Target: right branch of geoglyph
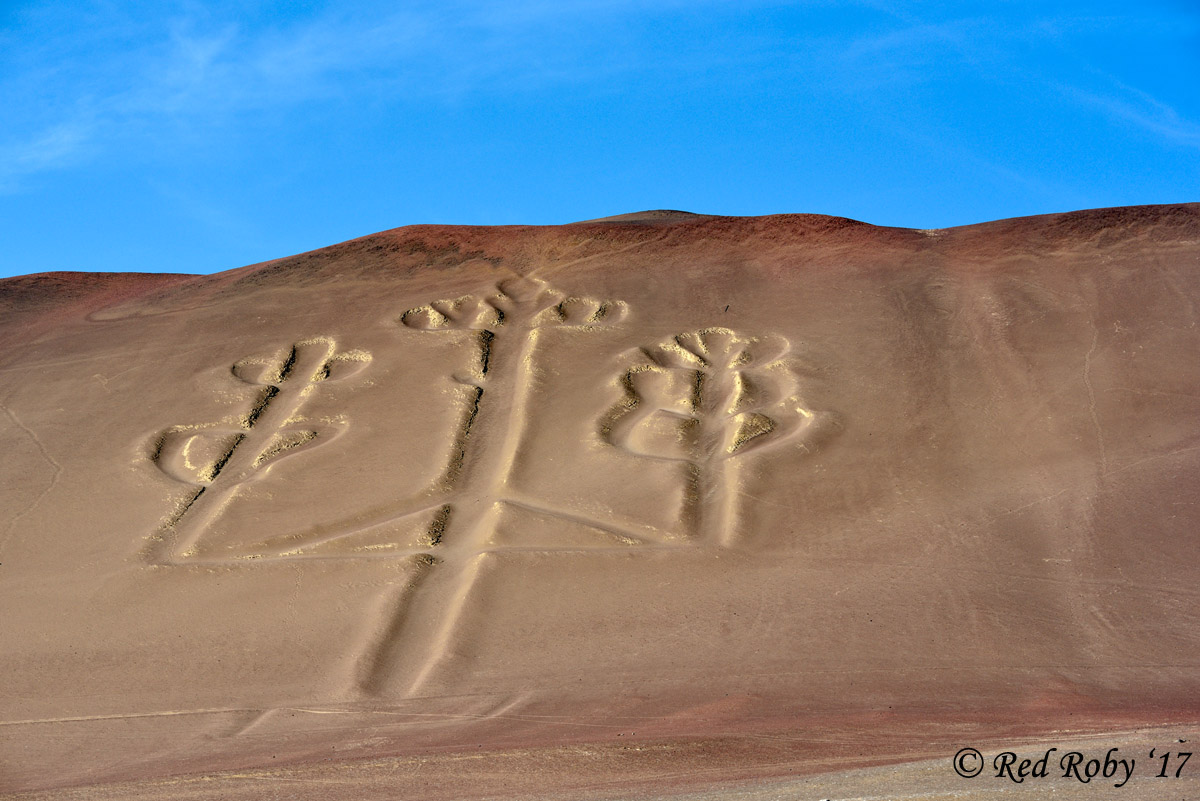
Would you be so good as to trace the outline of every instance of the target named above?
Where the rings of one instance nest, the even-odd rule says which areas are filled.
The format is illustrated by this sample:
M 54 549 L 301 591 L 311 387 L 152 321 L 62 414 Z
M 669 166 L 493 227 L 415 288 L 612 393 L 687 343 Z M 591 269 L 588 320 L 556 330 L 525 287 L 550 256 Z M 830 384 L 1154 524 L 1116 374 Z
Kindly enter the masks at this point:
M 731 544 L 737 531 L 737 471 L 739 459 L 748 453 L 784 443 L 810 428 L 816 416 L 795 398 L 796 377 L 782 359 L 790 347 L 788 341 L 781 336 L 747 337 L 725 328 L 709 328 L 677 335 L 656 345 L 635 351 L 635 362 L 620 379 L 626 396 L 602 424 L 601 433 L 606 441 L 635 455 L 682 464 L 687 485 L 683 517 L 689 531 L 702 542 L 726 546 Z

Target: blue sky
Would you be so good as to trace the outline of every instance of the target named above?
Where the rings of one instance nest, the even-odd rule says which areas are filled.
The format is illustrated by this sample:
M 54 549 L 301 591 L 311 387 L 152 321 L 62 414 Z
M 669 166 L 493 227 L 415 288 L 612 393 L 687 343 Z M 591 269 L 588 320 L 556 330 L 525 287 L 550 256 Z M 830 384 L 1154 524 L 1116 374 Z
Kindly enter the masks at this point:
M 902 2 L 544 0 L 413 2 L 0 2 L 0 276 L 54 270 L 214 272 L 412 223 L 553 224 L 656 207 L 732 215 L 809 212 L 847 216 L 877 224 L 930 228 L 1079 208 L 1200 200 L 1200 2 Z

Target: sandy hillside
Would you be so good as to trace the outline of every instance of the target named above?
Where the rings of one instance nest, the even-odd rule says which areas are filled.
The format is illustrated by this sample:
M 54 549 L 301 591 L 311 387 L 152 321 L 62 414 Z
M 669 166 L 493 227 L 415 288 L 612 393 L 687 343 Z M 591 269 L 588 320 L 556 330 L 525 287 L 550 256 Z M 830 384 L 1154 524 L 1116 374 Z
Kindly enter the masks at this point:
M 915 797 L 996 790 L 954 776 L 950 759 L 960 747 L 1067 742 L 1177 744 L 1200 718 L 1200 204 L 1086 211 L 931 231 L 894 229 L 810 214 L 731 219 L 662 211 L 556 227 L 412 226 L 213 276 L 49 274 L 0 279 L 0 795 L 37 799 L 771 797 L 770 792 L 876 795 L 893 779 Z

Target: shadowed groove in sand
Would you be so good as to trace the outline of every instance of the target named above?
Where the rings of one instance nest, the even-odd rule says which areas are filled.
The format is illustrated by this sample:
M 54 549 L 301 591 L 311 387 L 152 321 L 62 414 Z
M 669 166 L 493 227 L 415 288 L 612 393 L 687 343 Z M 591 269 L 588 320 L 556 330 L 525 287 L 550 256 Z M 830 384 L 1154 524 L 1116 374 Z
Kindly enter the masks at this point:
M 415 593 L 427 580 L 437 562 L 436 558 L 424 553 L 409 557 L 414 567 L 414 574 L 406 579 L 398 581 L 395 587 L 381 596 L 379 608 L 369 617 L 378 627 L 376 632 L 366 632 L 366 647 L 354 654 L 351 668 L 354 684 L 366 693 L 376 692 L 392 652 L 400 639 L 400 628 L 404 621 L 404 617 L 393 614 L 391 610 L 408 608 Z

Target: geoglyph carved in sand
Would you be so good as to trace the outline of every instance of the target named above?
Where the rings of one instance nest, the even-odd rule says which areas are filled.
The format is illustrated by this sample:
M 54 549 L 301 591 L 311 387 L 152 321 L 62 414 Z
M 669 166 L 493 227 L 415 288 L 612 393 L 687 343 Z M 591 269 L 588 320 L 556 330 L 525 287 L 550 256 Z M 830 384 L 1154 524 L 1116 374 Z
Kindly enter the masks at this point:
M 709 328 L 676 336 L 656 346 L 640 349 L 642 358 L 621 379 L 627 397 L 602 426 L 604 440 L 637 455 L 681 463 L 685 470 L 687 504 L 682 522 L 701 544 L 730 546 L 736 533 L 737 469 L 745 453 L 783 443 L 803 431 L 815 420 L 813 412 L 799 405 L 794 396 L 795 376 L 781 360 L 790 345 L 784 337 L 744 337 L 726 328 Z
M 500 283 L 494 292 L 438 301 L 403 312 L 398 323 L 422 335 L 465 334 L 475 352 L 469 369 L 452 377 L 463 388 L 450 459 L 433 491 L 416 494 L 324 529 L 278 535 L 248 551 L 206 557 L 197 550 L 206 530 L 236 496 L 237 486 L 258 476 L 272 461 L 328 439 L 335 429 L 316 426 L 297 415 L 309 393 L 350 366 L 362 367 L 371 357 L 360 352 L 338 353 L 332 339 L 300 342 L 276 364 L 265 360 L 238 362 L 233 373 L 264 388 L 236 431 L 223 426 L 169 428 L 160 436 L 152 458 L 167 474 L 197 487 L 154 540 L 149 554 L 154 562 L 175 564 L 199 561 L 238 563 L 243 559 L 400 558 L 410 560 L 411 576 L 382 597 L 350 666 L 350 692 L 357 697 L 376 695 L 402 681 L 406 693 L 417 693 L 449 653 L 454 633 L 479 577 L 506 547 L 491 540 L 502 514 L 514 511 L 594 531 L 598 544 L 585 550 L 731 546 L 737 529 L 738 465 L 745 454 L 796 439 L 813 426 L 814 413 L 800 406 L 793 394 L 795 378 L 782 359 L 789 346 L 783 337 L 746 337 L 721 327 L 679 334 L 655 346 L 638 349 L 619 381 L 625 398 L 599 421 L 600 441 L 636 456 L 678 463 L 686 490 L 677 532 L 607 520 L 524 496 L 512 486 L 512 472 L 526 436 L 534 381 L 533 355 L 541 332 L 557 326 L 589 331 L 618 323 L 628 313 L 625 303 L 567 296 L 536 279 L 521 278 Z M 424 515 L 425 534 L 418 543 L 383 551 L 342 548 L 361 532 Z M 580 553 L 577 543 L 538 549 Z
M 366 365 L 372 357 L 361 351 L 338 351 L 334 340 L 323 337 L 298 342 L 275 357 L 242 359 L 231 367 L 232 376 L 259 388 L 251 406 L 238 420 L 200 426 L 174 426 L 158 434 L 149 457 L 168 475 L 190 486 L 194 491 L 181 502 L 164 527 L 171 535 L 152 538 L 148 555 L 152 562 L 169 564 L 193 559 L 203 534 L 234 498 L 241 485 L 262 478 L 276 461 L 329 441 L 339 430 L 343 421 L 312 420 L 299 415 L 307 399 L 322 382 L 348 377 Z

